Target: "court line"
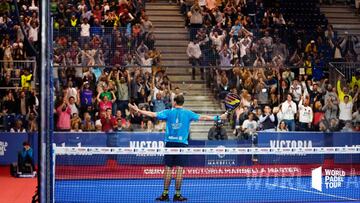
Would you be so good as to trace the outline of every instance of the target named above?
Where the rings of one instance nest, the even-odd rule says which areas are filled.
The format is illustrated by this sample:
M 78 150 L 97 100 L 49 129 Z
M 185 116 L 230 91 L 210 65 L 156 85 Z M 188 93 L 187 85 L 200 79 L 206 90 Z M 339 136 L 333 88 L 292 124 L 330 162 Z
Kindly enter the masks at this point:
M 99 185 L 101 184 L 93 185 L 80 185 L 82 186 L 70 184 L 69 185 L 63 184 L 59 184 L 61 185 L 55 185 L 55 187 L 63 187 L 76 188 L 85 187 L 83 188 L 101 187 L 105 186 L 108 187 L 120 187 L 118 186 L 125 187 L 130 187 L 134 186 L 139 187 L 161 187 L 164 185 L 162 184 L 126 184 L 128 185 L 122 184 L 109 184 Z M 249 184 L 182 184 L 182 186 L 192 186 L 197 187 L 212 186 L 216 187 L 216 186 L 220 187 L 225 186 L 246 186 Z
M 359 199 L 355 199 L 347 197 L 340 196 L 336 195 L 328 194 L 320 192 L 313 191 L 302 189 L 296 188 L 285 186 L 273 184 L 265 183 L 268 185 L 281 188 L 286 189 L 294 190 L 295 191 L 299 191 L 307 193 L 315 194 L 331 197 L 347 200 L 354 201 Z

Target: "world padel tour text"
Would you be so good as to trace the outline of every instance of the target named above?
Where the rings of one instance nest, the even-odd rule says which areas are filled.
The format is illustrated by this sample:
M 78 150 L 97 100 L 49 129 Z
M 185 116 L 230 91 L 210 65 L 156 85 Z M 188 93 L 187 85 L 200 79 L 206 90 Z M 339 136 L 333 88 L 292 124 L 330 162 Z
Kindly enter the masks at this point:
M 343 182 L 344 182 L 345 172 L 346 171 L 340 170 L 335 170 L 325 169 L 325 173 L 324 182 L 326 189 L 330 189 L 337 188 L 341 187 Z

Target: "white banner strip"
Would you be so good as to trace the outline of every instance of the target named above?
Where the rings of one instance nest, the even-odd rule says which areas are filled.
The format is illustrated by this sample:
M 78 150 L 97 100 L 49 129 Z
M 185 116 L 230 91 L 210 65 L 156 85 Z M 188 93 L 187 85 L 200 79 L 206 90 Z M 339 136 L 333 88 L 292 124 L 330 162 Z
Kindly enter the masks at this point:
M 224 148 L 226 147 L 220 148 L 141 148 L 119 147 L 56 147 L 54 150 L 56 155 L 113 155 L 135 155 L 137 154 L 166 155 L 217 155 L 221 154 L 228 155 L 245 155 L 262 154 L 273 155 L 296 154 L 360 154 L 360 147 L 320 147 L 298 148 Z

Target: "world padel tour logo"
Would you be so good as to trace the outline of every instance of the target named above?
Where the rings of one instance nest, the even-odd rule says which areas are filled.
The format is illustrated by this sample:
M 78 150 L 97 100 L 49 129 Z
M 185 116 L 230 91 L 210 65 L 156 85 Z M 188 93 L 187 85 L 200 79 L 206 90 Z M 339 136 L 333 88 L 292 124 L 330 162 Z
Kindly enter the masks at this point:
M 0 156 L 4 156 L 5 154 L 6 149 L 8 145 L 8 143 L 4 141 L 0 141 Z
M 344 181 L 345 173 L 346 172 L 340 169 L 324 169 L 325 173 L 324 180 L 324 185 L 326 189 L 333 189 L 341 187 Z M 313 188 L 319 191 L 322 191 L 323 187 L 323 179 L 322 172 L 322 168 L 321 166 L 312 170 L 312 188 Z

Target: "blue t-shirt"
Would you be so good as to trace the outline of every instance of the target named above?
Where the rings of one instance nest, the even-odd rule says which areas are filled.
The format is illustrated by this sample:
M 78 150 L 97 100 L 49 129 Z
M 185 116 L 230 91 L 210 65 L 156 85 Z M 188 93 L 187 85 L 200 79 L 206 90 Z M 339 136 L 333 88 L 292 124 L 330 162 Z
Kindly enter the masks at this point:
M 189 110 L 181 108 L 172 108 L 174 109 L 164 110 L 162 111 L 157 113 L 156 116 L 157 119 L 166 121 L 166 125 L 165 142 L 175 142 L 182 143 L 187 145 L 188 143 L 189 134 L 190 126 L 191 121 L 198 121 L 200 117 L 200 115 L 193 112 Z

